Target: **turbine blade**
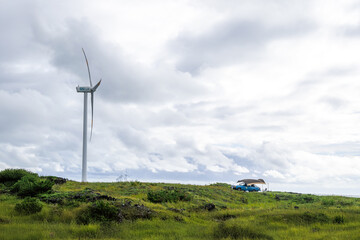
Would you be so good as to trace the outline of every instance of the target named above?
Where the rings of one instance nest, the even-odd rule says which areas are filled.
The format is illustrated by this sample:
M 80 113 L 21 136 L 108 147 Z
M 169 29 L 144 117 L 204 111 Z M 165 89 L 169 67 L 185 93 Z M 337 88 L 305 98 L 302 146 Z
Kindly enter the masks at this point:
M 94 93 L 100 84 L 102 80 L 101 78 L 100 80 L 95 86 L 91 88 L 91 127 L 90 142 L 92 137 L 93 123 L 93 116 L 94 100 Z
M 97 91 L 96 90 L 99 86 L 102 80 L 101 78 L 100 81 L 90 90 L 93 92 Z
M 93 127 L 93 116 L 94 100 L 94 94 L 95 93 L 91 92 L 91 129 L 90 140 L 91 142 Z
M 91 78 L 90 70 L 87 57 L 85 52 L 83 48 L 82 49 L 86 62 L 88 71 L 89 79 L 91 88 L 92 87 L 92 83 Z

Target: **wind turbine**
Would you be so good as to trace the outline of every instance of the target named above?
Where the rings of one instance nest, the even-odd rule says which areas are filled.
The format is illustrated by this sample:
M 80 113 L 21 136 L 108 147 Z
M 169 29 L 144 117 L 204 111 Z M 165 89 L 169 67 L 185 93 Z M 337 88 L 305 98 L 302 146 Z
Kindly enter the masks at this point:
M 96 90 L 99 86 L 101 82 L 101 78 L 100 81 L 94 86 L 92 86 L 92 84 L 90 70 L 88 62 L 87 57 L 83 48 L 82 49 L 86 61 L 88 72 L 89 79 L 90 83 L 90 86 L 77 86 L 76 88 L 77 92 L 84 93 L 84 105 L 83 126 L 83 142 L 82 163 L 82 182 L 86 182 L 87 180 L 87 103 L 88 103 L 87 99 L 88 93 L 91 93 L 91 128 L 90 141 L 91 141 L 93 126 L 93 114 L 94 98 L 94 94 Z

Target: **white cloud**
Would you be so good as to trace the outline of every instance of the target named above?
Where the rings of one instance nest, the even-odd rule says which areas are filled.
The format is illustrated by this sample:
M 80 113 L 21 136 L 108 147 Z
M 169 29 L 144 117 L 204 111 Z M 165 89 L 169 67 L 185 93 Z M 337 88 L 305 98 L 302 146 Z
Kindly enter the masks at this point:
M 268 170 L 264 172 L 264 176 L 269 177 L 277 178 L 281 179 L 285 179 L 285 176 L 279 172 L 275 170 Z
M 246 168 L 241 166 L 235 165 L 232 167 L 232 171 L 233 170 L 235 174 L 240 175 L 244 174 L 245 173 L 249 173 L 249 170 Z
M 360 6 L 356 1 L 297 1 L 290 3 L 282 1 L 187 1 L 165 2 L 155 0 L 147 2 L 139 1 L 126 2 L 64 1 L 58 3 L 36 0 L 5 2 L 0 4 L 0 28 L 2 35 L 0 42 L 0 168 L 17 167 L 32 169 L 43 174 L 60 175 L 80 180 L 82 127 L 82 95 L 75 92 L 75 85 L 87 84 L 87 74 L 81 48 L 84 47 L 88 55 L 94 82 L 103 77 L 103 81 L 95 95 L 94 133 L 88 152 L 89 179 L 109 178 L 125 170 L 133 171 L 136 179 L 159 179 L 163 181 L 228 182 L 247 177 L 265 178 L 280 190 L 319 191 L 320 185 L 330 193 L 329 183 L 341 181 L 350 182 L 359 180 L 359 91 L 360 87 L 358 65 L 360 57 L 353 53 L 360 49 L 357 13 Z M 355 187 L 347 189 L 349 193 L 358 191 Z

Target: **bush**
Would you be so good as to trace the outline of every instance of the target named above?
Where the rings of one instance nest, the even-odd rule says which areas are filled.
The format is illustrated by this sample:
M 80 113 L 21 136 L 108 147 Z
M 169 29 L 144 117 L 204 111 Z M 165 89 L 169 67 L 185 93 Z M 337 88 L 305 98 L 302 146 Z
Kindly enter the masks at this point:
M 7 190 L 6 186 L 2 183 L 0 183 L 0 194 L 3 193 L 5 193 Z
M 156 203 L 169 202 L 186 201 L 190 201 L 191 199 L 189 195 L 185 192 L 180 190 L 174 189 L 172 190 L 167 190 L 153 191 L 149 191 L 147 195 L 148 200 L 151 202 Z
M 342 199 L 344 200 L 340 200 L 336 203 L 339 203 L 337 204 L 344 207 L 347 206 L 352 206 L 356 203 L 351 199 Z
M 273 216 L 273 220 L 275 221 L 279 221 L 288 223 L 299 224 L 304 224 L 323 223 L 327 223 L 331 220 L 330 219 L 326 214 L 306 211 L 307 212 L 302 213 L 290 214 L 279 214 L 275 216 Z
M 233 214 L 231 214 L 227 212 L 225 213 L 221 213 L 214 216 L 214 219 L 217 220 L 224 221 L 234 218 L 238 217 L 237 216 Z
M 54 193 L 46 194 L 39 194 L 37 197 L 42 201 L 46 203 L 57 204 L 63 205 L 65 201 L 69 194 L 65 192 L 66 193 L 62 193 L 56 192 Z
M 15 211 L 19 213 L 27 215 L 36 213 L 41 211 L 42 209 L 42 205 L 38 199 L 27 197 L 29 198 L 25 198 L 22 202 L 15 205 Z
M 44 176 L 46 177 L 41 177 L 41 178 L 50 180 L 51 181 L 55 183 L 53 184 L 57 184 L 59 185 L 64 184 L 68 181 L 66 180 L 68 179 L 54 176 Z
M 342 215 L 339 215 L 335 216 L 335 217 L 333 221 L 333 223 L 338 224 L 344 224 L 345 221 L 343 216 Z
M 113 221 L 118 220 L 118 214 L 119 212 L 117 208 L 113 205 L 107 202 L 101 201 L 96 201 L 96 202 L 88 207 L 82 211 L 81 210 L 79 214 L 77 217 L 76 221 L 81 224 L 88 224 L 92 222 L 100 222 Z
M 120 205 L 119 208 L 118 221 L 121 222 L 124 220 L 128 220 L 133 221 L 139 219 L 151 219 L 153 216 L 153 211 L 143 205 L 135 204 L 136 205 L 131 205 L 131 202 L 127 202 Z
M 329 217 L 326 215 L 322 213 L 316 213 L 306 212 L 301 215 L 300 216 L 301 220 L 304 222 L 309 224 L 317 222 L 322 223 L 327 223 L 329 221 Z
M 321 204 L 325 206 L 340 206 L 344 207 L 347 206 L 351 206 L 355 204 L 355 202 L 351 199 L 337 199 L 339 200 L 331 199 L 326 199 L 322 200 Z
M 333 199 L 329 199 L 325 198 L 327 199 L 323 199 L 321 203 L 322 205 L 327 206 L 334 206 L 335 204 L 335 200 Z
M 12 186 L 14 184 L 23 177 L 26 176 L 38 176 L 37 174 L 23 169 L 6 169 L 0 172 L 0 183 L 2 183 L 6 185 L 8 187 Z
M 95 202 L 100 200 L 117 201 L 115 200 L 117 199 L 107 195 L 102 195 L 89 188 L 76 192 L 54 192 L 42 194 L 38 194 L 37 197 L 42 201 L 47 203 L 64 205 L 69 206 L 78 206 L 80 201 L 81 202 Z
M 10 223 L 10 220 L 5 218 L 0 218 L 0 224 L 6 224 Z
M 231 186 L 232 185 L 225 183 L 221 183 L 218 182 L 210 184 L 210 186 L 214 186 L 223 187 L 230 188 Z
M 78 224 L 87 224 L 97 222 L 105 223 L 109 223 L 112 221 L 123 222 L 121 221 L 128 220 L 133 221 L 139 219 L 152 219 L 154 212 L 149 209 L 143 205 L 135 204 L 131 206 L 131 202 L 127 202 L 122 204 L 114 202 L 96 201 L 95 203 L 79 211 L 77 215 L 76 220 Z
M 270 240 L 274 239 L 272 237 L 262 233 L 257 232 L 248 228 L 235 225 L 226 225 L 225 223 L 221 222 L 215 229 L 213 234 L 215 239 L 222 239 L 226 238 L 237 239 L 266 239 Z
M 37 176 L 31 175 L 27 175 L 25 176 L 24 176 L 12 186 L 11 191 L 21 197 L 33 197 L 37 195 L 38 194 L 45 193 L 51 190 L 54 184 L 52 181 L 45 179 L 46 180 L 41 179 Z
M 300 194 L 296 196 L 293 200 L 295 203 L 299 204 L 303 204 L 312 203 L 316 201 L 315 196 L 310 195 L 306 194 Z

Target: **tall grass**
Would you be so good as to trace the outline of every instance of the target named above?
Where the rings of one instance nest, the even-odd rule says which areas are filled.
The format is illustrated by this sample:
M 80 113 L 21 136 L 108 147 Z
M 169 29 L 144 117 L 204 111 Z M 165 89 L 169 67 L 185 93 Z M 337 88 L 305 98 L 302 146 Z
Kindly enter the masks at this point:
M 103 214 L 93 216 L 95 220 L 85 224 L 77 224 L 76 219 L 82 214 L 90 209 L 96 203 L 76 200 L 59 202 L 55 204 L 42 202 L 43 207 L 40 212 L 25 216 L 15 211 L 15 206 L 24 200 L 8 194 L 0 194 L 0 239 L 148 239 L 348 239 L 360 239 L 360 199 L 332 196 L 317 196 L 275 192 L 259 193 L 246 193 L 232 190 L 228 185 L 219 183 L 208 186 L 204 186 L 158 183 L 125 182 L 109 183 L 80 183 L 69 181 L 62 185 L 53 185 L 52 192 L 46 197 L 68 196 L 83 192 L 89 187 L 94 194 L 108 195 L 117 198 L 117 202 L 106 202 L 98 208 L 111 208 L 110 215 L 115 216 L 115 206 L 118 212 L 122 205 L 137 208 L 150 209 L 152 214 L 150 219 L 125 217 L 121 222 L 115 217 L 109 221 L 102 221 Z M 148 193 L 170 193 L 174 188 L 190 197 L 188 201 L 149 201 Z M 216 209 L 209 211 L 203 207 L 207 204 L 214 204 Z M 123 216 L 130 215 L 133 208 L 126 212 L 124 207 Z

